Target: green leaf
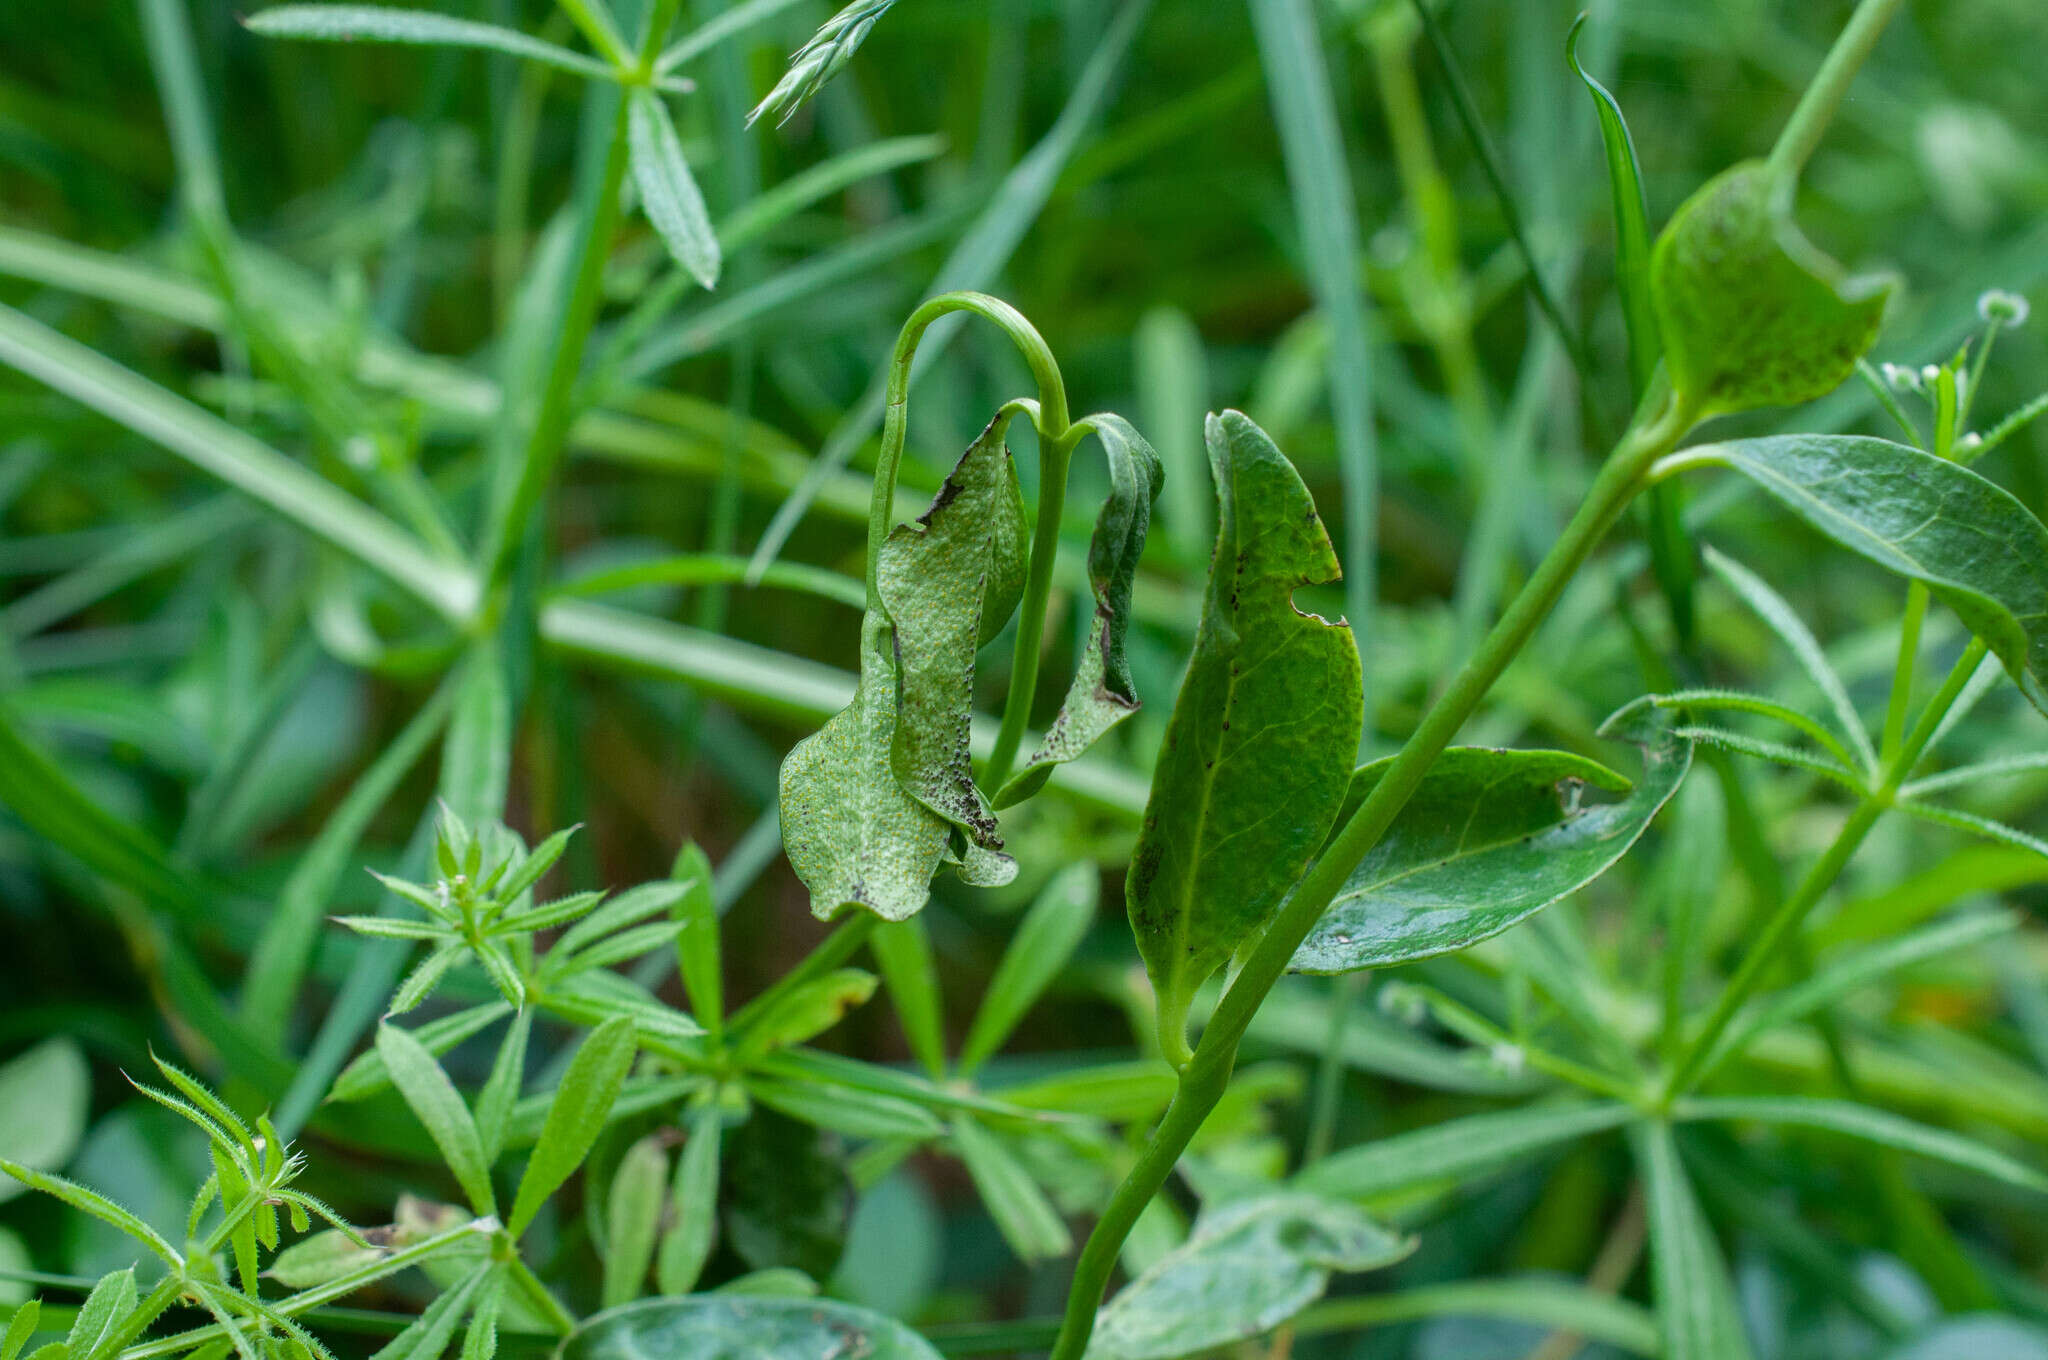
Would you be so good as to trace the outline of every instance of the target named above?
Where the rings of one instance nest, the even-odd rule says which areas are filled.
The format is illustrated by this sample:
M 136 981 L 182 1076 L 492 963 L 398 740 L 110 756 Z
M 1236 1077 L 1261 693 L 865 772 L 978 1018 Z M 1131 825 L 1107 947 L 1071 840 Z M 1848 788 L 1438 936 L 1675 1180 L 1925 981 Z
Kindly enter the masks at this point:
M 1351 972 L 1458 950 L 1498 934 L 1598 877 L 1627 851 L 1678 787 L 1690 764 L 1690 746 L 1674 738 L 1667 718 L 1642 700 L 1616 713 L 1601 732 L 1639 744 L 1645 770 L 1634 786 L 1594 762 L 1561 752 L 1453 748 L 1442 753 L 1380 843 L 1362 860 L 1291 961 L 1293 970 L 1314 973 Z M 1390 762 L 1380 761 L 1358 770 L 1346 807 L 1362 802 Z M 1629 794 L 1615 803 L 1579 807 L 1579 790 L 1586 786 Z
M 542 63 L 585 76 L 611 77 L 611 69 L 591 58 L 513 30 L 427 11 L 364 5 L 287 4 L 264 10 L 244 21 L 249 30 L 268 37 L 314 41 L 351 42 L 361 41 L 472 48 L 498 52 Z
M 0 1170 L 33 1189 L 52 1195 L 77 1210 L 108 1223 L 144 1245 L 160 1258 L 177 1269 L 183 1264 L 178 1254 L 160 1234 L 132 1212 L 91 1190 L 65 1178 L 40 1172 L 5 1158 L 0 1158 Z
M 429 1134 L 478 1216 L 495 1215 L 497 1208 L 486 1159 L 472 1114 L 433 1055 L 406 1031 L 390 1024 L 379 1024 L 375 1042 L 396 1087 Z
M 980 1197 L 1010 1248 L 1026 1263 L 1067 1254 L 1073 1243 L 1066 1224 L 1027 1170 L 999 1137 L 971 1118 L 954 1119 L 951 1131 L 954 1148 L 967 1168 Z
M 1533 1106 L 1469 1116 L 1369 1142 L 1336 1153 L 1301 1170 L 1292 1181 L 1296 1188 L 1320 1195 L 1355 1200 L 1368 1200 L 1421 1187 L 1459 1183 L 1491 1172 L 1562 1143 L 1574 1142 L 1621 1126 L 1633 1116 L 1630 1107 L 1618 1104 L 1586 1104 L 1562 1106 Z
M 99 1280 L 79 1309 L 65 1342 L 70 1360 L 95 1360 L 120 1338 L 123 1324 L 136 1309 L 138 1296 L 133 1267 L 110 1273 Z
M 1278 1192 L 1237 1200 L 1201 1213 L 1187 1242 L 1131 1282 L 1100 1311 L 1087 1360 L 1167 1360 L 1264 1334 L 1292 1317 L 1323 1294 L 1334 1271 L 1361 1271 L 1390 1265 L 1413 1251 L 1416 1242 L 1384 1229 L 1353 1206 L 1306 1194 Z
M 1839 385 L 1874 341 L 1892 288 L 1885 280 L 1846 280 L 1838 266 L 1803 239 L 1791 217 L 1791 181 L 1776 179 L 1759 160 L 1734 165 L 1699 189 L 1674 214 L 1651 252 L 1650 285 L 1672 388 L 1696 419 L 1768 406 L 1797 404 L 1823 396 Z
M 29 1298 L 15 1307 L 4 1332 L 0 1334 L 0 1360 L 15 1360 L 31 1337 L 37 1332 L 41 1308 L 39 1300 Z
M 505 1271 L 497 1271 L 490 1275 L 480 1287 L 472 1305 L 471 1314 L 460 1353 L 460 1360 L 493 1360 L 498 1346 L 498 1323 L 507 1301 L 508 1284 Z
M 484 1280 L 499 1270 L 497 1261 L 487 1261 L 472 1270 L 431 1302 L 419 1316 L 372 1356 L 370 1360 L 438 1360 L 448 1346 L 467 1311 L 470 1300 Z
M 1703 1097 L 1682 1102 L 1673 1112 L 1674 1118 L 1744 1120 L 1821 1129 L 1877 1143 L 2039 1193 L 2048 1193 L 2048 1175 L 1978 1142 L 1883 1111 L 1847 1101 L 1804 1097 Z
M 1020 1021 L 1067 964 L 1094 921 L 1100 897 L 1100 869 L 1094 862 L 1084 860 L 1065 866 L 1050 879 L 1023 918 L 987 986 L 979 1009 L 962 1043 L 958 1073 L 965 1080 L 997 1053 Z
M 762 1103 L 814 1127 L 861 1138 L 927 1141 L 940 1136 L 944 1126 L 923 1107 L 896 1097 L 872 1091 L 754 1075 L 745 1081 L 747 1091 Z
M 521 1182 L 507 1227 L 514 1237 L 521 1235 L 547 1198 L 555 1192 L 581 1164 L 604 1125 L 632 1063 L 637 1040 L 632 1020 L 616 1016 L 596 1028 L 581 1044 L 561 1080 Z
M 817 1279 L 829 1278 L 845 1249 L 852 1193 L 840 1139 L 768 1108 L 757 1106 L 746 1122 L 732 1131 L 726 1146 L 727 1171 L 722 1209 L 727 1243 L 744 1263 L 755 1270 L 792 1266 Z
M 1297 610 L 1293 591 L 1338 579 L 1338 561 L 1307 490 L 1286 458 L 1247 416 L 1228 410 L 1207 422 L 1206 438 L 1218 495 L 1218 535 L 1192 660 L 1171 718 L 1127 880 L 1129 916 L 1158 999 L 1162 1040 L 1177 1059 L 1186 1053 L 1185 1017 L 1194 990 L 1266 922 L 1329 831 L 1342 802 L 1362 721 L 1362 670 L 1349 628 Z
M 742 1065 L 752 1058 L 776 1048 L 803 1043 L 837 1024 L 847 1011 L 864 1003 L 872 996 L 878 981 L 875 975 L 856 969 L 838 969 L 783 993 L 769 1007 L 754 1018 L 735 1048 L 736 1061 Z
M 303 1290 L 326 1284 L 382 1259 L 388 1253 L 375 1246 L 363 1246 L 338 1229 L 329 1229 L 306 1237 L 280 1252 L 274 1257 L 265 1275 L 292 1290 Z
M 534 1011 L 526 1008 L 516 1014 L 502 1039 L 489 1076 L 476 1101 L 475 1120 L 479 1145 L 486 1165 L 493 1163 L 504 1146 L 512 1114 L 524 1084 L 525 1064 Z
M 671 911 L 684 926 L 676 941 L 679 969 L 688 1001 L 700 1023 L 715 1036 L 723 1030 L 724 1010 L 720 926 L 710 861 L 700 848 L 690 843 L 679 851 L 671 871 L 672 880 L 685 884 L 684 895 Z
M 1881 1360 L 1987 1360 L 1991 1356 L 2003 1360 L 2048 1360 L 2048 1330 L 2010 1316 L 1978 1315 L 1940 1319 L 1906 1343 L 1884 1352 Z
M 1000 633 L 1024 591 L 1029 531 L 1016 470 L 1004 438 L 1011 415 L 994 418 L 962 456 L 921 518 L 893 528 L 878 553 L 877 590 L 895 632 L 899 677 L 899 721 L 892 738 L 891 764 L 904 789 L 967 837 L 962 873 L 973 882 L 1000 884 L 1015 876 L 1015 864 L 998 854 L 1003 844 L 993 812 L 975 783 L 969 759 L 974 658 L 979 648 Z
M 1913 448 L 1864 436 L 1790 435 L 1733 441 L 1689 449 L 1676 456 L 1686 464 L 1718 464 L 1743 473 L 1822 534 L 1881 567 L 1925 584 L 1985 641 L 2035 707 L 2048 710 L 2048 529 L 2008 492 L 1965 468 Z
M 669 1172 L 668 1159 L 658 1135 L 650 1135 L 635 1142 L 624 1154 L 615 1172 L 607 1198 L 606 1231 L 601 1297 L 604 1308 L 614 1307 L 640 1296 L 652 1265 Z
M 706 289 L 715 288 L 721 269 L 721 247 L 666 106 L 653 90 L 640 86 L 628 94 L 628 135 L 631 168 L 644 211 L 674 259 Z
M 714 1099 L 695 1111 L 689 1119 L 688 1135 L 667 1194 L 667 1226 L 656 1254 L 655 1269 L 657 1289 L 664 1295 L 689 1294 L 698 1281 L 710 1253 L 715 1225 L 722 1136 L 721 1114 Z
M 0 1155 L 37 1170 L 50 1171 L 66 1165 L 83 1137 L 90 1104 L 91 1075 L 83 1052 L 74 1039 L 61 1035 L 44 1040 L 0 1066 Z M 19 1181 L 0 1179 L 0 1203 L 18 1195 L 24 1187 Z
M 1651 1240 L 1653 1290 L 1664 1360 L 1750 1360 L 1751 1351 L 1724 1262 L 1679 1157 L 1670 1124 L 1649 1121 L 1631 1127 L 1635 1155 L 1645 1184 Z
M 946 1064 L 942 997 L 928 933 L 922 919 L 914 918 L 900 922 L 883 923 L 869 937 L 869 947 L 874 953 L 910 1049 L 925 1071 L 936 1079 L 943 1076 Z
M 1627 335 L 1631 389 L 1638 402 L 1647 389 L 1663 352 L 1650 286 L 1651 241 L 1647 220 L 1647 208 L 1635 146 L 1620 107 L 1613 95 L 1580 64 L 1577 48 L 1587 16 L 1582 13 L 1572 25 L 1566 45 L 1567 61 L 1593 97 L 1601 131 L 1612 198 L 1616 233 L 1615 273 Z
M 1111 490 L 1098 516 L 1090 545 L 1087 567 L 1096 605 L 1086 644 L 1065 700 L 1038 748 L 995 795 L 994 806 L 1005 807 L 1029 797 L 1043 787 L 1056 765 L 1077 758 L 1105 733 L 1142 707 L 1124 650 L 1130 621 L 1132 589 L 1149 528 L 1152 507 L 1164 480 L 1163 464 L 1148 442 L 1122 417 L 1105 414 L 1087 418 L 1106 454 Z
M 440 1055 L 511 1012 L 513 1007 L 501 1001 L 493 1001 L 438 1017 L 409 1032 L 431 1054 Z M 382 1056 L 373 1046 L 353 1060 L 337 1077 L 328 1095 L 329 1101 L 346 1102 L 364 1099 L 384 1089 L 391 1080 Z
M 645 1300 L 591 1316 L 561 1344 L 561 1360 L 635 1360 L 656 1355 L 665 1360 L 818 1360 L 819 1356 L 866 1360 L 938 1360 L 938 1352 L 908 1327 L 880 1314 L 824 1299 L 723 1294 Z

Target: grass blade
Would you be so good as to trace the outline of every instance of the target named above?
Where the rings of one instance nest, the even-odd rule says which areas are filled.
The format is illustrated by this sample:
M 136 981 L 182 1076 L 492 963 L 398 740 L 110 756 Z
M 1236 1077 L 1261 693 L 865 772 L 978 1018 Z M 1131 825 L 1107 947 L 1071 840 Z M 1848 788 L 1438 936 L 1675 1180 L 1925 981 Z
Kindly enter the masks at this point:
M 287 4 L 263 10 L 243 21 L 247 28 L 262 36 L 303 41 L 388 43 L 465 48 L 495 52 L 538 62 L 588 77 L 610 78 L 612 69 L 593 59 L 511 29 L 423 10 L 367 5 Z

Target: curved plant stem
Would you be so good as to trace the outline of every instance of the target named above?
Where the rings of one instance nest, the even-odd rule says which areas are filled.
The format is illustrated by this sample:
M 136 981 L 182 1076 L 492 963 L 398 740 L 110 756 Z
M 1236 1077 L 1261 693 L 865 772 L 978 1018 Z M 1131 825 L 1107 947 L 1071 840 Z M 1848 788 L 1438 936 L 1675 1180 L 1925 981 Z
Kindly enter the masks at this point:
M 1780 134 L 1767 160 L 1770 171 L 1787 183 L 1796 177 L 1819 143 L 1854 78 L 1904 0 L 1862 0 L 1830 50 Z
M 869 611 L 880 611 L 878 569 L 880 548 L 893 526 L 895 489 L 906 435 L 908 391 L 916 349 L 926 329 L 942 315 L 962 310 L 994 323 L 1011 339 L 1031 370 L 1038 393 L 1037 402 L 1016 404 L 1032 416 L 1040 442 L 1039 502 L 1003 720 L 987 769 L 986 782 L 995 788 L 1007 777 L 1022 740 L 1036 684 L 1042 639 L 1072 452 L 1088 427 L 1072 423 L 1062 376 L 1047 344 L 1029 321 L 1010 304 L 980 292 L 954 291 L 931 298 L 914 311 L 899 334 L 888 368 L 882 442 L 875 473 L 868 521 L 867 600 Z
M 1692 413 L 1662 392 L 1655 395 L 1602 467 L 1579 510 L 1494 628 L 1431 708 L 1373 790 L 1302 878 L 1250 955 L 1204 1029 L 1169 1109 L 1131 1171 L 1117 1188 L 1079 1256 L 1053 1360 L 1080 1360 L 1123 1241 L 1227 1086 L 1238 1044 L 1262 1001 L 1285 971 L 1295 951 L 1361 859 L 1376 845 L 1435 760 L 1550 611 L 1576 572 L 1642 486 L 1652 464 L 1675 445 L 1692 423 Z

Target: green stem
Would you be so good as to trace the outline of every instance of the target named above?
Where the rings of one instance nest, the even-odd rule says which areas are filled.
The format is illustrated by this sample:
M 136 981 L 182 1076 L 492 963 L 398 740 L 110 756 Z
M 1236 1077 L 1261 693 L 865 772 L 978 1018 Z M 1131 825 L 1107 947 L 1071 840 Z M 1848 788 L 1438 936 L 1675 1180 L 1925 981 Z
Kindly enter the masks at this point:
M 1656 458 L 1669 451 L 1692 423 L 1693 412 L 1660 392 L 1644 408 L 1656 415 L 1631 427 L 1603 466 L 1578 511 L 1494 628 L 1429 711 L 1370 794 L 1301 879 L 1219 1003 L 1182 1074 L 1173 1102 L 1135 1165 L 1114 1193 L 1077 1260 L 1062 1327 L 1049 1360 L 1081 1360 L 1120 1248 L 1136 1219 L 1159 1190 L 1229 1082 L 1238 1044 L 1259 1006 L 1358 862 L 1376 845 L 1438 756 L 1544 619 L 1577 571 L 1640 488 Z
M 868 517 L 867 600 L 871 617 L 881 614 L 878 580 L 879 553 L 894 523 L 894 496 L 907 429 L 907 402 L 916 350 L 926 329 L 941 316 L 960 310 L 987 319 L 1005 332 L 1030 367 L 1038 392 L 1036 407 L 1021 405 L 1032 414 L 1041 445 L 1039 502 L 1003 720 L 983 782 L 997 788 L 1007 777 L 1021 743 L 1035 689 L 1044 625 L 1072 452 L 1088 427 L 1072 424 L 1062 376 L 1047 344 L 1028 320 L 1011 305 L 981 292 L 958 291 L 939 295 L 922 304 L 904 324 L 893 351 L 887 377 L 884 423 Z
M 1901 627 L 1901 635 L 1880 743 L 1880 761 L 1887 764 L 1894 758 L 1905 735 L 1905 725 L 1918 658 L 1921 633 L 1930 598 L 1929 590 L 1923 582 L 1913 581 L 1910 585 Z
M 1707 1061 L 1739 1009 L 1760 984 L 1793 933 L 1834 882 L 1881 816 L 1893 806 L 1897 792 L 1931 741 L 1942 720 L 1989 651 L 1983 640 L 1974 638 L 1886 766 L 1881 784 L 1855 808 L 1832 842 L 1760 930 L 1738 970 L 1724 988 L 1712 1014 L 1673 1069 L 1661 1096 L 1664 1104 L 1683 1096 L 1707 1074 Z
M 1862 0 L 1808 86 L 1773 147 L 1768 160 L 1769 171 L 1788 185 L 1795 178 L 1819 143 L 1854 78 L 1890 21 L 1901 7 L 1904 0 Z
M 767 1012 L 781 997 L 836 968 L 857 952 L 881 921 L 874 913 L 862 909 L 849 916 L 808 955 L 769 987 L 733 1013 L 726 1024 L 727 1034 L 737 1043 L 753 1019 Z
M 576 1329 L 577 1321 L 545 1286 L 519 1256 L 508 1235 L 504 1240 L 507 1245 L 502 1256 L 511 1282 L 557 1334 L 567 1336 Z
M 1333 1145 L 1345 1074 L 1344 1039 L 1347 1025 L 1366 978 L 1363 973 L 1351 973 L 1337 978 L 1331 991 L 1329 1021 L 1315 1079 L 1309 1125 L 1302 1156 L 1302 1165 L 1312 1165 L 1328 1154 Z

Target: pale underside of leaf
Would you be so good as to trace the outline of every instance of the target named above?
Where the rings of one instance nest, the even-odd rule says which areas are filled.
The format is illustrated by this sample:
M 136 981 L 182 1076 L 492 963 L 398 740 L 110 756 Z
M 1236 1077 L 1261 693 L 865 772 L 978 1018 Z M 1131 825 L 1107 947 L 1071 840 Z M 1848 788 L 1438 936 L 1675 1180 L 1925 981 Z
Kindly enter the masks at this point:
M 559 1351 L 562 1360 L 822 1360 L 938 1360 L 938 1353 L 913 1331 L 890 1318 L 845 1304 L 821 1299 L 722 1294 L 647 1299 L 593 1315 L 564 1341 Z
M 1337 973 L 1413 960 L 1461 949 L 1500 933 L 1598 877 L 1627 851 L 1678 787 L 1690 765 L 1690 746 L 1674 738 L 1667 717 L 1639 701 L 1615 715 L 1603 731 L 1641 746 L 1644 770 L 1635 786 L 1595 762 L 1561 752 L 1454 748 L 1443 753 L 1380 843 L 1362 860 L 1290 963 L 1296 972 Z M 1362 801 L 1386 766 L 1380 761 L 1359 770 L 1346 803 Z M 1629 794 L 1614 803 L 1580 806 L 1579 796 L 1586 787 Z

